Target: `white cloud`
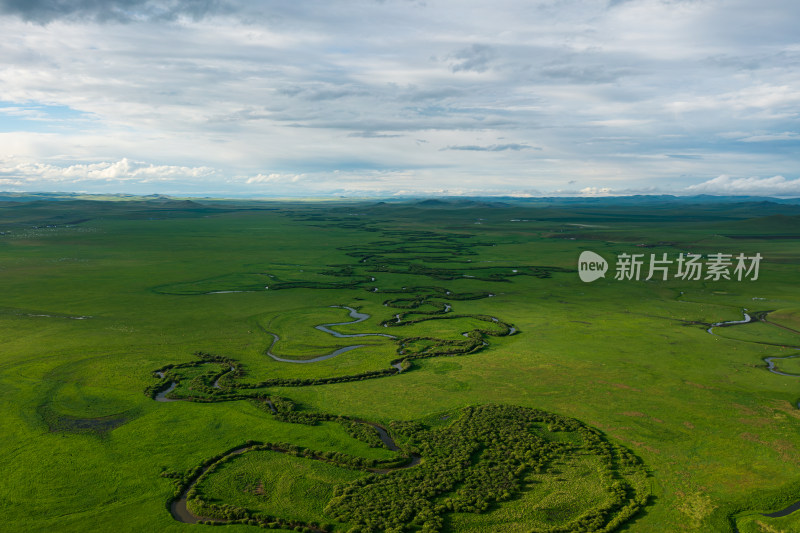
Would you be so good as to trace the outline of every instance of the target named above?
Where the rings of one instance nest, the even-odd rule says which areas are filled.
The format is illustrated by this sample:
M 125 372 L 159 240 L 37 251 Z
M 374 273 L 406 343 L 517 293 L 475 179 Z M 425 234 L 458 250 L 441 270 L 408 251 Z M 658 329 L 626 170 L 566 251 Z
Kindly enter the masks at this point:
M 579 191 L 579 194 L 583 196 L 608 196 L 613 195 L 612 189 L 607 187 L 585 187 Z
M 780 175 L 767 178 L 753 177 L 737 178 L 726 175 L 722 175 L 701 183 L 687 187 L 687 192 L 695 193 L 734 195 L 786 196 L 787 197 L 800 196 L 800 179 L 787 179 Z
M 12 158 L 0 159 L 0 175 L 5 179 L 10 179 L 16 182 L 77 182 L 89 180 L 122 181 L 135 181 L 140 183 L 184 179 L 191 179 L 210 176 L 215 173 L 214 169 L 206 167 L 189 167 L 170 165 L 155 165 L 124 158 L 115 162 L 104 162 L 64 166 L 28 161 L 19 161 Z
M 685 99 L 668 102 L 667 108 L 675 112 L 684 113 L 700 111 L 722 111 L 735 112 L 744 118 L 781 119 L 796 116 L 796 109 L 800 101 L 800 95 L 796 79 L 794 84 L 774 85 L 763 83 L 716 95 L 694 93 Z
M 756 135 L 749 136 L 739 139 L 741 142 L 761 142 L 784 141 L 800 140 L 800 134 L 793 132 L 783 132 L 781 133 L 776 133 Z
M 6 115 L 10 117 L 21 117 L 30 120 L 43 120 L 48 116 L 37 109 L 16 106 L 0 107 L 0 115 Z
M 255 176 L 250 177 L 245 180 L 245 184 L 274 183 L 286 182 L 295 183 L 303 179 L 303 175 L 295 174 L 287 174 L 273 173 L 266 175 L 260 173 Z

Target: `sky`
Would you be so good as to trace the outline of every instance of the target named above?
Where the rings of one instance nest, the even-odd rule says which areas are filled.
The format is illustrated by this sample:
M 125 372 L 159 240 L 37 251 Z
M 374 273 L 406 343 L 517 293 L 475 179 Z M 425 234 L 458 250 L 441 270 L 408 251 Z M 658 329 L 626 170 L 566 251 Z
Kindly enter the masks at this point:
M 497 0 L 491 3 L 460 0 L 285 1 L 191 0 L 0 0 L 0 190 L 229 196 L 592 196 L 642 194 L 800 195 L 800 1 L 785 0 Z

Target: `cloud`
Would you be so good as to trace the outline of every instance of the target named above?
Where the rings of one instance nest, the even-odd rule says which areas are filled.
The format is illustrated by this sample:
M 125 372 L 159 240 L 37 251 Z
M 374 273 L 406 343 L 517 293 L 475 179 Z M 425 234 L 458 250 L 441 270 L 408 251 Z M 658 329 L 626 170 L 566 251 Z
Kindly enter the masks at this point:
M 470 71 L 481 73 L 485 72 L 489 69 L 490 63 L 496 58 L 496 52 L 492 47 L 484 44 L 474 44 L 469 47 L 454 52 L 450 57 L 451 61 L 451 69 L 454 73 Z
M 636 73 L 631 69 L 627 68 L 590 65 L 570 65 L 558 64 L 560 65 L 546 66 L 537 72 L 542 76 L 555 80 L 581 84 L 582 83 L 609 83 L 618 81 L 624 76 Z
M 296 184 L 309 195 L 368 187 L 362 180 L 376 175 L 385 190 L 478 190 L 491 182 L 501 189 L 555 191 L 574 179 L 582 187 L 645 190 L 654 186 L 680 192 L 693 183 L 734 170 L 741 175 L 786 176 L 796 172 L 797 111 L 800 100 L 799 11 L 794 0 L 704 2 L 700 1 L 645 0 L 574 2 L 500 0 L 500 4 L 443 0 L 435 2 L 362 1 L 345 10 L 337 2 L 247 2 L 243 0 L 0 0 L 0 160 L 8 180 L 58 179 L 62 189 L 111 178 L 105 189 L 124 189 L 137 180 L 171 178 L 166 186 L 188 190 L 229 191 L 290 187 L 290 178 L 268 180 L 270 175 L 306 176 Z M 466 152 L 492 152 L 491 157 L 463 157 Z M 149 181 L 155 192 L 162 192 L 160 181 Z
M 472 145 L 460 145 L 450 146 L 440 149 L 440 151 L 448 150 L 465 151 L 484 151 L 488 152 L 517 151 L 529 149 L 540 150 L 542 149 L 524 144 L 510 143 L 508 144 L 498 144 L 486 146 Z
M 288 174 L 272 173 L 267 175 L 261 174 L 247 178 L 245 181 L 246 184 L 281 183 L 296 183 L 304 178 L 304 176 L 300 174 Z
M 91 20 L 101 22 L 131 22 L 153 20 L 174 20 L 182 15 L 197 21 L 210 13 L 227 13 L 231 9 L 223 2 L 215 0 L 0 0 L 0 14 L 16 15 L 27 21 L 46 23 L 59 19 Z
M 698 193 L 732 195 L 755 195 L 785 197 L 800 196 L 800 179 L 788 179 L 779 175 L 767 178 L 754 177 L 742 178 L 737 178 L 726 175 L 721 175 L 717 177 L 695 185 L 688 186 L 686 190 L 693 193 Z
M 782 133 L 777 133 L 754 135 L 738 139 L 742 142 L 761 142 L 784 141 L 795 141 L 800 140 L 800 134 L 793 132 L 780 132 Z
M 348 134 L 348 137 L 371 138 L 391 138 L 402 137 L 402 135 L 396 134 L 389 134 L 381 133 L 373 131 L 364 131 L 360 132 L 355 132 Z
M 77 182 L 89 180 L 120 181 L 136 181 L 141 183 L 205 177 L 215 174 L 214 169 L 203 167 L 189 167 L 169 165 L 155 165 L 124 158 L 115 162 L 104 162 L 63 166 L 31 162 L 24 162 L 9 160 L 0 160 L 0 177 L 14 180 L 56 182 Z
M 783 119 L 796 116 L 796 109 L 800 101 L 800 95 L 795 84 L 788 84 L 774 85 L 762 82 L 756 85 L 747 85 L 736 90 L 714 95 L 710 94 L 695 94 L 685 99 L 676 100 L 667 104 L 669 109 L 678 112 L 716 111 L 733 112 L 742 117 L 749 118 L 774 119 Z
M 587 187 L 580 190 L 579 193 L 582 196 L 609 196 L 613 195 L 612 189 L 607 187 Z
M 608 0 L 608 7 L 611 8 L 625 4 L 646 3 L 642 0 Z M 652 0 L 658 3 L 665 4 L 665 5 L 686 3 L 689 4 L 694 2 L 698 2 L 698 0 Z
M 21 117 L 30 120 L 43 120 L 47 118 L 47 114 L 38 109 L 28 107 L 16 106 L 9 106 L 7 107 L 0 107 L 0 114 L 9 116 L 10 117 Z
M 301 98 L 313 102 L 335 100 L 351 97 L 357 97 L 368 96 L 371 92 L 365 87 L 360 87 L 354 84 L 343 85 L 330 83 L 314 83 L 304 86 L 291 86 L 280 89 L 279 92 L 288 96 Z

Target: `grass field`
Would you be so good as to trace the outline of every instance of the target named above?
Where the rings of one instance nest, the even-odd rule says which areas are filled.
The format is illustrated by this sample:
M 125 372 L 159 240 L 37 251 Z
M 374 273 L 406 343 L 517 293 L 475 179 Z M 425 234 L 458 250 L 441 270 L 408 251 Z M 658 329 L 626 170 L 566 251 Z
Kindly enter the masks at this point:
M 308 459 L 289 456 L 282 453 L 262 451 L 245 454 L 232 461 L 200 487 L 208 500 L 225 502 L 236 501 L 241 505 L 260 513 L 305 522 L 313 522 L 323 516 L 324 507 L 333 495 L 333 489 L 337 484 L 349 482 L 364 477 L 363 473 L 345 469 Z
M 63 200 L 4 204 L 0 210 L 0 343 L 0 414 L 0 509 L 8 531 L 181 531 L 202 528 L 175 521 L 167 508 L 181 482 L 190 483 L 197 466 L 250 440 L 312 449 L 313 457 L 258 450 L 230 458 L 196 485 L 208 501 L 312 528 L 328 525 L 335 531 L 382 531 L 406 522 L 410 531 L 572 531 L 576 520 L 608 507 L 589 530 L 799 532 L 800 511 L 776 519 L 764 516 L 800 500 L 800 378 L 769 373 L 764 358 L 797 355 L 800 344 L 800 217 L 791 205 L 771 204 L 630 206 L 451 203 L 244 203 Z M 679 253 L 763 255 L 758 280 L 615 280 L 612 260 L 621 253 L 677 257 Z M 539 409 L 572 430 L 538 431 L 536 421 L 515 430 L 522 440 L 499 434 L 488 440 L 478 428 L 507 428 Z M 583 250 L 595 251 L 612 263 L 606 277 L 589 284 L 578 280 L 577 258 Z M 371 316 L 363 322 L 333 327 L 342 334 L 381 333 L 397 337 L 337 338 L 313 326 L 349 320 L 347 311 L 330 306 L 350 306 Z M 316 363 L 282 363 L 266 356 L 276 334 L 272 352 L 299 361 L 359 343 L 365 346 Z M 374 431 L 354 419 L 386 426 L 400 451 L 375 446 Z M 420 465 L 384 474 L 368 473 L 369 464 L 400 465 L 411 454 L 422 456 Z M 435 488 L 424 503 L 402 494 L 412 479 Z M 179 380 L 169 402 L 156 402 L 144 391 Z M 408 505 L 401 520 L 379 495 L 383 489 Z M 764 320 L 707 330 L 713 323 L 741 320 L 743 310 Z M 800 374 L 800 358 L 775 360 L 777 370 Z M 524 410 L 489 424 L 495 414 L 486 404 Z M 238 374 L 219 378 L 230 364 L 197 356 L 198 352 L 235 362 Z M 598 437 L 590 445 L 570 435 L 580 429 Z M 448 435 L 463 435 L 472 448 L 451 446 Z M 227 524 L 226 531 L 254 531 L 254 525 Z M 615 480 L 628 492 L 615 500 Z M 447 463 L 443 458 L 464 456 L 463 463 Z M 161 368 L 169 375 L 161 382 L 153 373 Z

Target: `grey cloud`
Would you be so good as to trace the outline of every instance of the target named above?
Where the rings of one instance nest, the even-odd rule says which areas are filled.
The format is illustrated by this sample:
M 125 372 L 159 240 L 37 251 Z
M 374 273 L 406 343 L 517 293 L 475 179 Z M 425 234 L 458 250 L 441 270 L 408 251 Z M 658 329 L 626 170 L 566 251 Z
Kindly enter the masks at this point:
M 766 134 L 753 135 L 740 139 L 741 142 L 753 143 L 764 142 L 789 141 L 795 142 L 800 141 L 800 134 L 793 132 L 775 132 Z
M 451 67 L 453 72 L 467 71 L 472 71 L 480 73 L 487 71 L 491 62 L 496 58 L 496 52 L 492 47 L 482 44 L 473 44 L 472 46 L 460 50 L 451 55 L 451 58 L 454 62 Z
M 47 23 L 57 19 L 68 19 L 91 20 L 102 22 L 129 22 L 147 20 L 173 20 L 182 15 L 198 21 L 210 13 L 226 13 L 232 10 L 231 6 L 219 0 L 0 0 L 0 13 L 18 16 L 27 21 Z
M 640 0 L 609 0 L 608 4 L 608 8 L 612 8 L 621 5 L 636 2 Z M 674 4 L 691 3 L 695 3 L 702 0 L 660 0 L 661 3 L 666 4 Z
M 529 146 L 529 145 L 513 143 L 507 144 L 499 144 L 486 146 L 472 145 L 461 145 L 449 146 L 440 150 L 441 151 L 447 150 L 468 151 L 475 151 L 498 152 L 511 150 L 512 151 L 518 151 L 528 149 L 541 150 L 541 148 Z
M 385 97 L 363 98 L 359 106 L 325 106 L 321 105 L 301 107 L 295 107 L 284 112 L 274 112 L 271 119 L 292 127 L 334 129 L 382 134 L 427 130 L 444 130 L 449 131 L 499 129 L 515 129 L 526 119 L 526 127 L 531 127 L 531 114 L 526 112 L 509 113 L 499 109 L 449 106 L 418 106 L 398 107 L 389 96 Z
M 297 118 L 288 115 L 282 116 L 276 114 L 272 119 L 290 121 L 288 126 L 299 128 L 315 128 L 384 132 L 406 132 L 426 130 L 467 131 L 501 128 L 516 128 L 517 121 L 496 117 L 489 118 L 465 116 L 461 117 L 416 117 L 410 116 L 403 119 L 374 119 L 358 115 L 346 120 L 336 120 L 326 116 L 323 120 L 311 115 L 307 122 L 291 122 Z
M 411 87 L 397 90 L 397 100 L 413 102 L 422 102 L 430 100 L 434 100 L 441 101 L 445 99 L 459 97 L 465 95 L 465 88 L 447 86 L 443 87 L 433 87 L 424 89 L 416 87 Z
M 787 67 L 800 68 L 800 55 L 797 51 L 781 50 L 781 52 L 765 54 L 739 54 L 735 55 L 725 54 L 718 54 L 708 57 L 703 61 L 712 68 L 715 67 L 738 70 L 754 71 L 778 67 L 783 68 Z
M 752 56 L 748 57 L 724 55 L 717 55 L 706 58 L 705 62 L 711 67 L 719 67 L 740 70 L 757 70 L 764 65 L 764 58 L 757 58 Z
M 618 81 L 623 77 L 632 73 L 631 69 L 597 66 L 560 65 L 558 66 L 550 66 L 542 68 L 539 72 L 543 77 L 561 81 L 566 81 L 574 83 L 610 83 Z
M 365 88 L 349 85 L 342 85 L 327 84 L 323 85 L 315 85 L 307 87 L 297 86 L 286 87 L 279 90 L 280 93 L 288 96 L 301 98 L 310 101 L 321 101 L 334 100 L 349 97 L 369 96 L 372 92 Z
M 207 120 L 212 123 L 217 122 L 223 123 L 228 122 L 254 121 L 263 120 L 267 120 L 272 117 L 271 113 L 255 109 L 243 109 L 232 113 L 211 117 Z
M 315 83 L 303 85 L 292 85 L 283 87 L 278 90 L 279 94 L 309 101 L 322 101 L 353 97 L 367 97 L 402 102 L 410 102 L 414 103 L 434 100 L 439 102 L 464 95 L 464 89 L 450 86 L 420 88 L 415 86 L 401 87 L 395 84 L 389 84 L 385 86 L 373 86 L 354 84 L 347 81 L 337 83 L 333 82 L 327 83 Z
M 391 138 L 402 137 L 402 135 L 396 134 L 387 134 L 375 132 L 365 131 L 360 132 L 355 132 L 348 134 L 348 137 L 367 138 Z

